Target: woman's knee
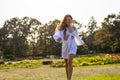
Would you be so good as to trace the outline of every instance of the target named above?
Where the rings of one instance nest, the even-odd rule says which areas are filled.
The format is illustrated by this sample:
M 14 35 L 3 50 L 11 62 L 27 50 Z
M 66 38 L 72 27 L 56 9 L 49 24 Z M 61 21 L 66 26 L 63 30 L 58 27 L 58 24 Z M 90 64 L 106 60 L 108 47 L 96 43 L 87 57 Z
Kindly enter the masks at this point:
M 67 62 L 68 64 L 72 64 L 72 63 L 74 56 L 75 55 L 71 54 L 70 53 L 69 58 Z
M 72 60 L 68 60 L 67 63 L 69 65 L 73 64 L 72 63 Z

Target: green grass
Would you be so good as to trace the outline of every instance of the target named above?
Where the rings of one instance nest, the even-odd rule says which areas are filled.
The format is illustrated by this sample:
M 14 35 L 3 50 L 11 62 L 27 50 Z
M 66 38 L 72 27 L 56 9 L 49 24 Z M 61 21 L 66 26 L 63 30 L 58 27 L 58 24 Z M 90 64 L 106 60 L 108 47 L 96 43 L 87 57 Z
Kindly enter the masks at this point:
M 0 65 L 0 80 L 66 80 L 65 64 L 64 65 L 63 59 L 52 59 L 53 63 L 53 65 L 48 65 L 46 66 L 41 63 L 46 60 L 24 60 L 17 62 L 8 62 L 4 64 L 2 62 Z M 83 57 L 78 57 L 74 59 L 73 63 L 74 69 L 73 73 L 72 80 L 119 80 L 120 78 L 120 66 L 119 62 L 120 60 L 120 56 L 117 55 L 113 56 L 108 54 L 103 57 L 101 56 L 93 56 L 87 57 L 89 56 Z M 105 65 L 106 64 L 108 65 Z
M 58 68 L 48 66 L 50 65 L 46 66 L 42 65 L 44 66 L 33 68 L 18 68 L 2 69 L 0 71 L 0 80 L 66 80 L 65 68 L 64 67 Z M 119 75 L 120 77 L 120 64 L 113 64 L 108 65 L 104 65 L 88 66 L 74 67 L 73 76 L 72 75 L 72 80 L 118 80 L 120 79 Z
M 78 80 L 119 80 L 120 79 L 120 75 L 111 75 L 113 76 L 109 75 L 102 75 L 104 76 L 94 77 L 82 78 Z

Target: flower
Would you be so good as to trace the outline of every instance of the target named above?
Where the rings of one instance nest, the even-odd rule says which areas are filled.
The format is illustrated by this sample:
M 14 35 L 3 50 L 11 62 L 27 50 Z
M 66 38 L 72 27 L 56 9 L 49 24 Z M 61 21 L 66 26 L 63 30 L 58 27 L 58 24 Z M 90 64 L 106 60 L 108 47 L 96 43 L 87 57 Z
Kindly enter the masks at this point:
M 111 59 L 112 57 L 112 55 L 108 54 L 106 54 L 105 57 L 107 59 Z

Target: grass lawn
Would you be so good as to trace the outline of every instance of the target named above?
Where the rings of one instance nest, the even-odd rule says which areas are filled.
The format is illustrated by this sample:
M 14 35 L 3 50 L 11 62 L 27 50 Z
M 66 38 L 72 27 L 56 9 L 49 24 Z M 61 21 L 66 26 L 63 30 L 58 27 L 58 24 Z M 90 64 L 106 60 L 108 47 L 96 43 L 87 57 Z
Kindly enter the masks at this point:
M 18 68 L 4 69 L 0 69 L 0 80 L 66 80 L 65 69 L 63 68 L 58 68 L 47 66 L 40 66 L 42 67 L 35 68 L 29 69 L 31 68 Z M 74 67 L 74 70 L 72 80 L 120 80 L 120 64 L 115 64 L 111 65 L 102 65 L 90 66 Z

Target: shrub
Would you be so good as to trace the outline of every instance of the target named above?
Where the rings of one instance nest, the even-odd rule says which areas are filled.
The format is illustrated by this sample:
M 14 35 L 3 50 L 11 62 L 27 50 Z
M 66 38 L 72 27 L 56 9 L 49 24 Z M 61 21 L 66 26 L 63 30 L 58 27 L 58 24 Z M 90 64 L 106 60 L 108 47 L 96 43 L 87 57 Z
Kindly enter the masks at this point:
M 2 60 L 0 60 L 0 64 L 4 64 L 4 61 Z
M 83 66 L 96 65 L 100 65 L 111 64 L 115 64 L 120 63 L 120 56 L 118 55 L 113 55 L 107 54 L 102 57 L 103 56 L 96 56 L 82 57 L 76 57 L 73 61 L 73 66 L 76 67 Z M 55 61 L 57 62 L 53 62 L 52 66 L 55 67 L 64 67 L 65 65 L 64 61 Z
M 6 59 L 9 60 L 15 60 L 15 56 L 13 55 L 7 55 L 3 57 Z
M 34 68 L 38 67 L 42 65 L 42 60 L 22 60 L 22 61 L 15 63 L 9 62 L 6 64 L 2 64 L 1 63 L 0 68 Z
M 65 67 L 65 62 L 63 61 L 56 61 L 58 62 L 55 62 L 50 66 L 55 67 Z

